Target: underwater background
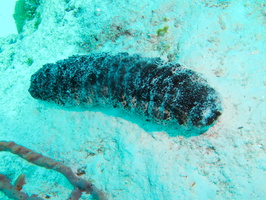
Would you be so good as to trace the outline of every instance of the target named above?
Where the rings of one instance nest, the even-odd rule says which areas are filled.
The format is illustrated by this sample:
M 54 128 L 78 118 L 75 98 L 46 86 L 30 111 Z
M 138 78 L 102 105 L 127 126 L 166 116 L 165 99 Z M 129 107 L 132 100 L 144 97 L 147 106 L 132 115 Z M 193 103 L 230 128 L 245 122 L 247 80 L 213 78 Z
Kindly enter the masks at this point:
M 232 1 L 220 0 L 158 0 L 154 1 L 124 0 L 24 0 L 10 1 L 11 8 L 6 8 L 8 1 L 0 0 L 1 9 L 0 22 L 0 140 L 13 141 L 37 152 L 61 162 L 77 173 L 82 171 L 82 178 L 89 180 L 104 192 L 110 200 L 183 200 L 234 199 L 238 200 L 266 199 L 266 48 L 266 4 L 264 0 L 236 0 Z M 187 136 L 178 133 L 173 138 L 167 129 L 141 119 L 131 120 L 127 113 L 113 109 L 92 109 L 84 110 L 63 108 L 55 104 L 36 100 L 28 93 L 31 75 L 47 63 L 53 63 L 73 55 L 81 55 L 99 52 L 108 52 L 112 54 L 127 52 L 131 55 L 136 53 L 146 57 L 159 57 L 166 61 L 177 62 L 201 74 L 222 96 L 223 112 L 216 124 L 203 134 Z M 27 180 L 22 190 L 28 194 L 37 194 L 44 199 L 59 200 L 67 199 L 73 188 L 64 176 L 54 171 L 36 166 L 8 152 L 0 152 L 0 173 L 8 177 L 13 183 L 20 174 L 25 174 Z M 92 200 L 90 195 L 83 193 L 81 199 Z M 0 200 L 10 199 L 0 192 Z

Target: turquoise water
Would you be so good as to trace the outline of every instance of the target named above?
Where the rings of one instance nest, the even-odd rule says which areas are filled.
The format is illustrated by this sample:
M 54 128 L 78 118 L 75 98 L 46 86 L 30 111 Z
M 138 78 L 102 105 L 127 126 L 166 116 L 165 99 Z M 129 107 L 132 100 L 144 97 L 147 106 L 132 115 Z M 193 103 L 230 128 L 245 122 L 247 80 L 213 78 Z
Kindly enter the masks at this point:
M 265 152 L 266 148 L 265 131 L 266 59 L 265 55 L 266 43 L 266 6 L 264 1 L 193 1 L 173 0 L 167 1 L 159 0 L 155 2 L 145 1 L 109 1 L 63 0 L 59 1 L 43 0 L 19 0 L 14 13 L 12 11 L 0 15 L 0 95 L 0 140 L 13 141 L 43 155 L 60 162 L 69 167 L 82 178 L 91 182 L 106 194 L 108 199 L 125 200 L 160 200 L 253 199 L 266 199 L 265 178 L 266 161 Z M 107 108 L 86 109 L 61 107 L 55 104 L 34 99 L 28 92 L 31 75 L 47 63 L 54 63 L 73 55 L 81 55 L 101 52 L 139 54 L 145 57 L 159 57 L 166 61 L 177 62 L 202 75 L 214 89 L 222 95 L 223 112 L 216 123 L 203 134 L 199 135 L 190 130 L 190 137 L 180 133 L 174 125 L 165 126 L 149 122 L 135 114 Z M 30 195 L 35 194 L 44 199 L 61 200 L 67 199 L 73 188 L 64 176 L 55 171 L 36 166 L 11 153 L 2 151 L 0 155 L 0 173 L 6 176 L 13 185 L 18 176 L 25 173 L 26 182 L 21 191 Z M 92 199 L 91 195 L 83 192 L 80 199 Z M 0 191 L 0 200 L 10 199 Z M 9 21 L 8 25 L 3 23 L 8 15 Z M 15 12 L 15 22 L 10 20 Z M 17 30 L 11 29 L 16 25 Z

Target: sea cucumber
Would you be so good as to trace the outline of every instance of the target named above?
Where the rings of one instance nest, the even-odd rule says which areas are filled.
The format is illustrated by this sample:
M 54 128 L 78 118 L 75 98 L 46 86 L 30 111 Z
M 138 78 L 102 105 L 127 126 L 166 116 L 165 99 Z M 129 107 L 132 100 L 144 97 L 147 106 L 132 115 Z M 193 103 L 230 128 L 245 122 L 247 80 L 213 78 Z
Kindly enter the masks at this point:
M 151 58 L 143 57 L 137 54 L 131 56 L 127 53 L 120 53 L 113 55 L 106 53 L 92 53 L 94 54 L 72 56 L 66 59 L 58 61 L 54 64 L 46 64 L 31 77 L 31 85 L 29 89 L 31 96 L 37 99 L 54 102 L 63 106 L 73 105 L 76 106 L 92 106 L 96 105 L 118 107 L 138 113 L 153 119 L 157 122 L 170 121 L 176 122 L 181 125 L 191 125 L 195 127 L 203 127 L 212 125 L 222 113 L 221 98 L 217 91 L 208 85 L 207 81 L 194 71 L 186 68 L 177 63 L 166 62 L 158 58 Z

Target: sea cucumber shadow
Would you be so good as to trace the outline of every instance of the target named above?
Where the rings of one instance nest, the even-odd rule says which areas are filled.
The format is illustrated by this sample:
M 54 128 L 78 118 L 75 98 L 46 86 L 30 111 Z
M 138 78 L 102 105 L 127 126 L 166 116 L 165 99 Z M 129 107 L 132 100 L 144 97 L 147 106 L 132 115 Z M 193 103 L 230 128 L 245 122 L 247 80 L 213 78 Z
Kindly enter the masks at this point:
M 63 110 L 69 112 L 80 112 L 80 113 L 88 111 L 94 113 L 100 112 L 106 115 L 111 117 L 120 118 L 138 126 L 146 132 L 152 135 L 156 134 L 156 132 L 163 132 L 169 136 L 172 137 L 182 136 L 187 138 L 192 137 L 198 136 L 205 133 L 208 129 L 214 125 L 215 125 L 215 123 L 209 126 L 198 128 L 194 126 L 188 126 L 180 125 L 177 123 L 173 123 L 172 121 L 168 122 L 164 121 L 163 123 L 159 123 L 148 117 L 119 108 L 105 107 L 100 106 L 86 107 L 75 106 L 67 107 L 63 107 L 59 105 L 53 104 L 53 108 Z M 47 106 L 51 107 L 51 103 L 41 101 L 41 103 L 46 104 L 47 104 Z

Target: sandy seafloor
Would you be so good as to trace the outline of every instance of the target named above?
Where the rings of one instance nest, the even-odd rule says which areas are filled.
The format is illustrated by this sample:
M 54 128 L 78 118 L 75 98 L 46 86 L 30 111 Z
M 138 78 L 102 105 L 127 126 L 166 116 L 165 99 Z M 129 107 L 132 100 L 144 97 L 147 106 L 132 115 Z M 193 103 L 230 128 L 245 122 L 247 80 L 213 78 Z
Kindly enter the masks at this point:
M 123 200 L 180 200 L 235 199 L 239 200 L 266 199 L 266 108 L 266 9 L 265 1 L 217 1 L 201 0 L 197 1 L 175 0 L 164 1 L 160 0 L 153 1 L 123 0 L 118 1 L 106 0 L 87 1 L 83 0 L 44 0 L 38 8 L 41 18 L 41 25 L 34 31 L 34 20 L 27 23 L 24 27 L 24 32 L 19 35 L 11 35 L 0 40 L 0 140 L 14 141 L 31 149 L 62 162 L 76 171 L 81 168 L 86 172 L 82 177 L 91 181 L 109 195 L 108 199 Z M 89 110 L 83 111 L 65 109 L 51 103 L 42 102 L 32 98 L 28 92 L 31 75 L 44 64 L 58 61 L 72 55 L 89 53 L 87 52 L 109 52 L 113 54 L 120 52 L 138 53 L 148 57 L 160 57 L 166 60 L 178 62 L 202 74 L 215 89 L 222 94 L 224 111 L 217 123 L 202 135 L 189 137 L 177 133 L 177 137 L 171 137 L 167 132 L 167 127 L 161 131 L 148 122 L 141 120 L 133 122 L 124 117 L 125 113 L 113 114 L 114 110 Z M 51 200 L 62 200 L 67 198 L 72 188 L 65 178 L 56 172 L 35 166 L 8 152 L 0 152 L 0 173 L 4 174 L 13 181 L 22 173 L 26 174 L 27 182 L 23 190 L 29 194 L 38 194 L 42 197 L 49 195 Z M 168 26 L 167 34 L 157 36 L 157 30 Z M 0 200 L 9 199 L 0 192 Z M 81 199 L 90 199 L 89 195 L 84 194 Z

